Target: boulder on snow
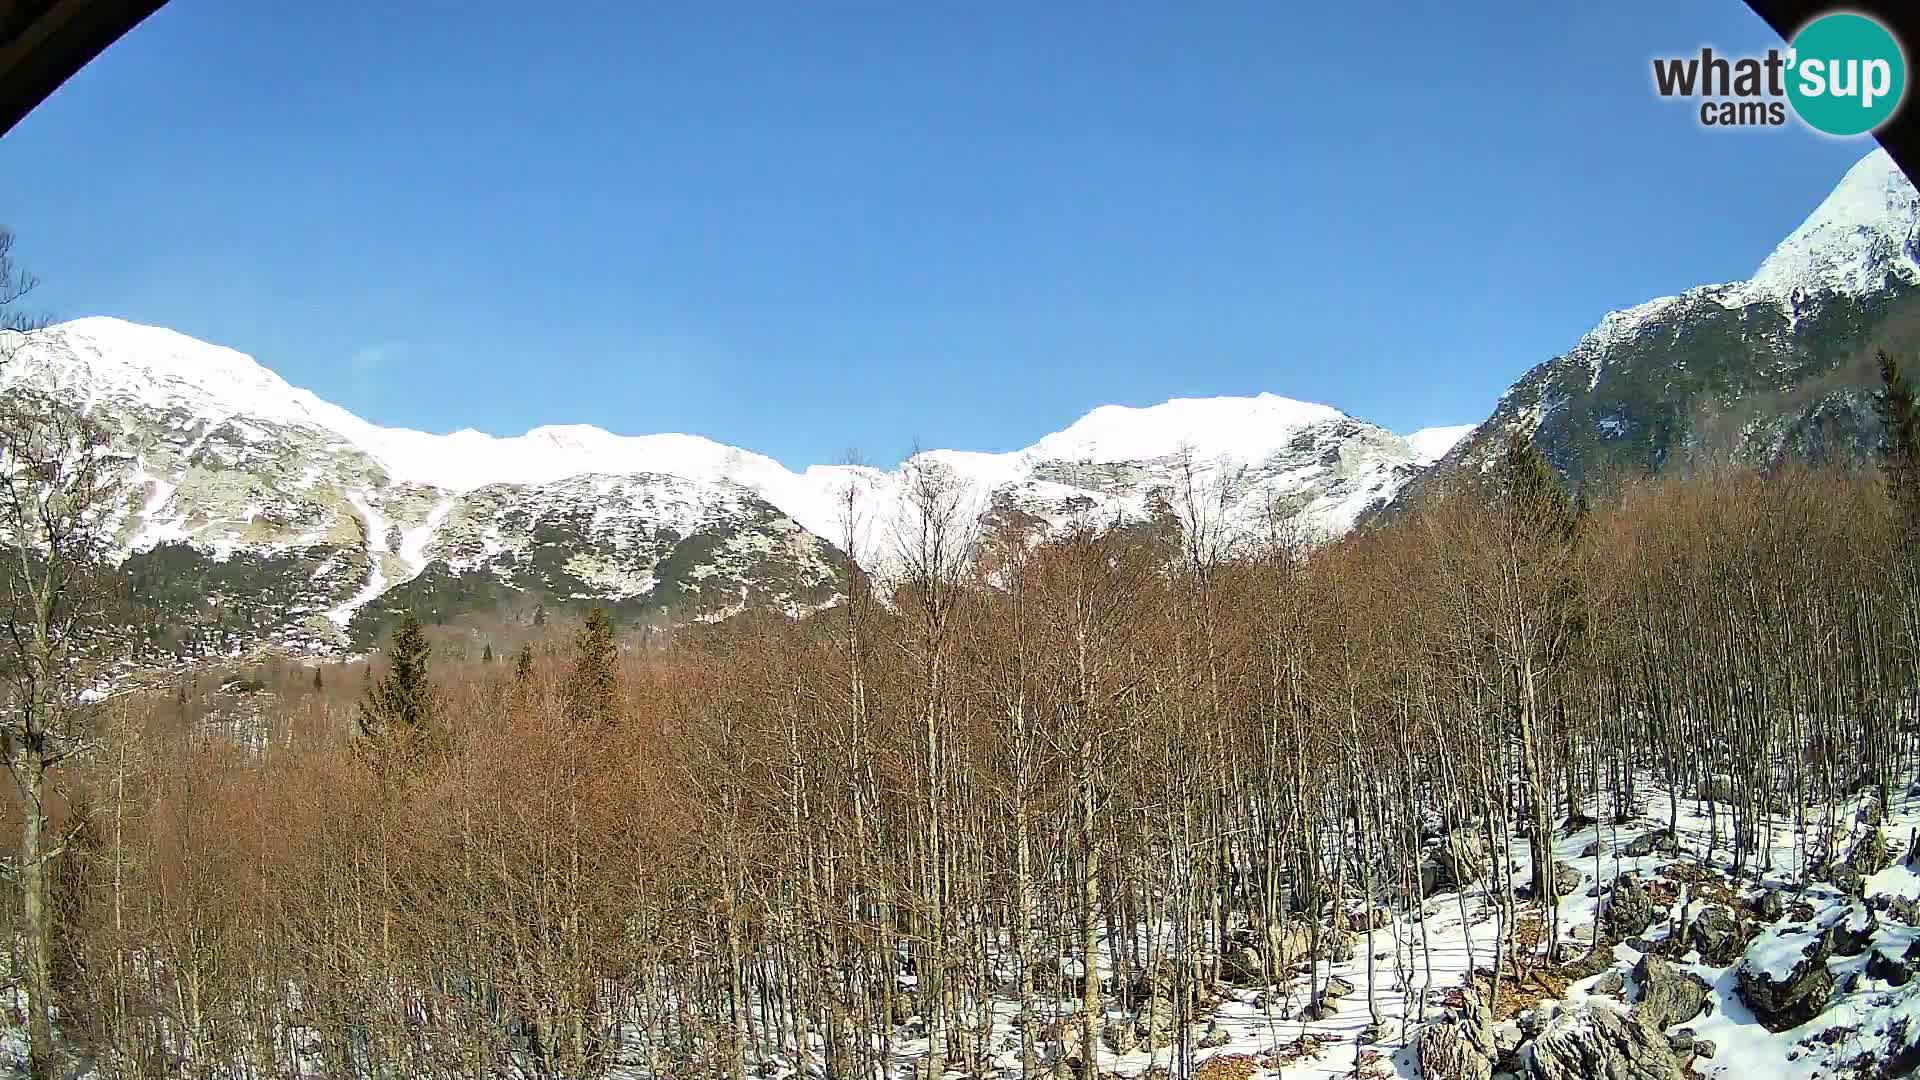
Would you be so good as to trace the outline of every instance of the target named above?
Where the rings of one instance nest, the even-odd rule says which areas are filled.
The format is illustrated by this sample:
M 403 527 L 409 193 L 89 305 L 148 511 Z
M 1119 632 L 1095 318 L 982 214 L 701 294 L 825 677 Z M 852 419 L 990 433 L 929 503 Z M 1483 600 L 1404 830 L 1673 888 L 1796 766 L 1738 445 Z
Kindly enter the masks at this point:
M 1464 1007 L 1423 1028 L 1417 1040 L 1421 1074 L 1429 1080 L 1489 1080 L 1497 1053 L 1492 1030 L 1491 1015 L 1473 992 L 1469 991 Z
M 1389 909 L 1379 905 L 1373 905 L 1369 908 L 1365 906 L 1348 911 L 1346 918 L 1347 926 L 1350 931 L 1361 932 L 1377 929 L 1383 929 L 1391 924 L 1392 917 Z
M 1264 983 L 1268 977 L 1261 953 L 1252 947 L 1244 946 L 1227 951 L 1221 962 L 1221 976 L 1227 982 L 1235 986 L 1251 986 Z
M 1705 1003 L 1709 988 L 1705 982 L 1690 973 L 1683 972 L 1656 955 L 1648 954 L 1641 957 L 1633 971 L 1640 993 L 1640 999 L 1636 1007 L 1636 1016 L 1654 1030 L 1662 1031 L 1671 1026 L 1687 1022 L 1699 1015 Z
M 1440 891 L 1449 891 L 1463 889 L 1471 885 L 1487 872 L 1488 866 L 1484 848 L 1478 840 L 1460 832 L 1453 832 L 1444 837 L 1429 853 L 1421 868 L 1422 897 Z
M 1580 871 L 1569 863 L 1556 861 L 1554 886 L 1557 894 L 1562 897 L 1572 896 L 1578 890 L 1583 880 Z
M 1862 877 L 1871 876 L 1893 864 L 1894 856 L 1883 832 L 1877 826 L 1872 828 L 1855 843 L 1846 860 L 1849 869 Z
M 1600 915 L 1601 925 L 1610 937 L 1617 940 L 1643 934 L 1652 924 L 1654 917 L 1654 904 L 1651 896 L 1643 885 L 1634 878 L 1624 876 L 1617 879 Z
M 1832 956 L 1847 957 L 1858 956 L 1869 948 L 1878 929 L 1878 919 L 1871 907 L 1859 900 L 1836 904 L 1817 914 L 1815 922 L 1825 934 L 1827 948 Z
M 1746 941 L 1745 931 L 1732 911 L 1720 905 L 1706 905 L 1699 910 L 1686 930 L 1686 943 L 1699 951 L 1703 962 L 1716 967 L 1724 967 L 1735 963 L 1743 954 Z
M 1787 914 L 1787 900 L 1783 891 L 1778 889 L 1767 889 L 1752 904 L 1756 917 L 1767 922 L 1777 922 Z
M 1306 959 L 1311 947 L 1311 930 L 1303 921 L 1289 920 L 1283 923 L 1272 924 L 1267 927 L 1265 935 L 1265 950 L 1274 970 L 1281 972 Z
M 1914 959 L 1920 959 L 1920 941 L 1916 941 L 1915 945 L 1907 949 L 1904 954 L 1897 954 L 1883 947 L 1873 949 L 1868 955 L 1865 971 L 1867 976 L 1895 986 L 1904 986 L 1912 980 Z
M 1113 1020 L 1103 1025 L 1100 1035 L 1103 1046 L 1112 1053 L 1119 1054 L 1131 1053 L 1136 1044 L 1136 1033 L 1134 1024 L 1130 1021 Z
M 1355 986 L 1352 981 L 1344 977 L 1336 975 L 1330 977 L 1324 985 L 1322 993 L 1323 998 L 1329 1002 L 1338 1000 L 1352 994 L 1355 990 Z
M 1532 1043 L 1526 1066 L 1528 1080 L 1676 1080 L 1681 1075 L 1679 1062 L 1673 1054 L 1664 1035 L 1603 1001 L 1592 1000 L 1553 1019 Z
M 1657 852 L 1670 854 L 1677 851 L 1677 839 L 1672 830 L 1663 828 L 1644 833 L 1627 844 L 1624 849 L 1624 854 L 1630 857 L 1642 857 L 1651 855 Z
M 1836 985 L 1826 963 L 1831 953 L 1828 935 L 1818 928 L 1803 926 L 1769 928 L 1749 943 L 1736 974 L 1736 994 L 1767 1030 L 1777 1033 L 1798 1027 L 1823 1012 Z

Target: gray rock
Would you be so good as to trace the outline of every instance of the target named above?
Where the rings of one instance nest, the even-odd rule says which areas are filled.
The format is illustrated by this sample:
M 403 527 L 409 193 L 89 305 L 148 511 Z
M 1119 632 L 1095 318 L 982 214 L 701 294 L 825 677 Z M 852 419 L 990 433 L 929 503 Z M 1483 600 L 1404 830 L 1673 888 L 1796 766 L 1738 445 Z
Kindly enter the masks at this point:
M 1618 997 L 1624 992 L 1625 982 L 1624 974 L 1616 969 L 1602 975 L 1595 983 L 1592 990 L 1594 994 Z
M 1459 890 L 1474 883 L 1487 872 L 1488 866 L 1484 848 L 1478 840 L 1460 832 L 1453 832 L 1443 838 L 1428 855 L 1421 868 L 1423 896 L 1439 891 Z
M 1654 916 L 1654 905 L 1650 894 L 1636 879 L 1624 876 L 1617 879 L 1601 913 L 1601 925 L 1611 938 L 1622 939 L 1642 934 L 1651 926 Z
M 1355 986 L 1352 981 L 1344 977 L 1335 975 L 1329 978 L 1323 988 L 1323 996 L 1326 1000 L 1335 1001 L 1350 995 L 1354 992 Z
M 1221 973 L 1223 980 L 1234 986 L 1252 986 L 1264 983 L 1267 977 L 1263 959 L 1259 951 L 1251 947 L 1242 947 L 1229 950 L 1222 960 Z
M 1920 950 L 1920 942 L 1916 942 L 1916 948 L 1907 949 L 1907 955 L 1896 955 L 1883 948 L 1873 949 L 1868 955 L 1865 972 L 1868 977 L 1880 980 L 1894 986 L 1905 986 L 1913 978 L 1912 954 Z
M 1517 1052 L 1524 1041 L 1519 1026 L 1511 1022 L 1498 1025 L 1493 1028 L 1493 1047 L 1498 1057 L 1503 1059 Z
M 1283 972 L 1306 959 L 1311 947 L 1311 935 L 1309 926 L 1302 921 L 1295 920 L 1268 926 L 1265 936 L 1265 949 L 1274 971 Z
M 1871 876 L 1893 864 L 1894 855 L 1883 833 L 1876 825 L 1857 841 L 1847 857 L 1847 866 L 1855 873 L 1863 877 Z
M 1721 905 L 1707 905 L 1700 909 L 1687 929 L 1686 943 L 1700 952 L 1703 962 L 1718 967 L 1725 967 L 1738 961 L 1745 948 L 1746 934 L 1731 910 Z
M 1101 1043 L 1111 1052 L 1117 1054 L 1126 1054 L 1134 1049 L 1137 1041 L 1135 1027 L 1132 1022 L 1115 1020 L 1107 1023 L 1101 1028 Z
M 1365 907 L 1347 912 L 1347 926 L 1350 931 L 1359 932 L 1384 928 L 1390 925 L 1392 920 L 1391 914 L 1384 906 L 1374 905 L 1369 909 Z
M 1787 909 L 1787 900 L 1782 891 L 1777 889 L 1768 889 L 1754 903 L 1755 914 L 1761 919 L 1768 922 L 1776 922 L 1785 916 Z
M 1681 1075 L 1679 1063 L 1669 1048 L 1664 1035 L 1602 1002 L 1588 1002 L 1553 1019 L 1533 1042 L 1526 1068 L 1530 1080 L 1676 1080 Z
M 1422 1076 L 1434 1080 L 1490 1080 L 1496 1053 L 1490 1014 L 1474 993 L 1468 992 L 1466 1006 L 1423 1028 L 1416 1042 Z
M 1858 956 L 1869 948 L 1878 929 L 1878 919 L 1872 909 L 1863 902 L 1854 901 L 1842 904 L 1836 904 L 1816 916 L 1816 923 L 1825 931 L 1828 948 L 1833 956 L 1847 957 Z
M 1714 1041 L 1695 1038 L 1693 1048 L 1696 1059 L 1711 1059 L 1717 1054 L 1717 1045 Z
M 1831 954 L 1827 935 L 1819 930 L 1802 927 L 1768 929 L 1751 942 L 1736 974 L 1736 993 L 1767 1030 L 1777 1033 L 1802 1025 L 1824 1010 L 1836 984 L 1825 963 Z M 1794 963 L 1783 971 L 1777 962 L 1770 964 L 1765 961 L 1783 954 L 1795 957 Z
M 1630 857 L 1644 857 L 1658 852 L 1671 854 L 1677 850 L 1677 841 L 1673 831 L 1666 829 L 1660 829 L 1644 833 L 1627 844 L 1624 849 L 1624 854 Z
M 1569 863 L 1556 861 L 1554 886 L 1557 894 L 1562 897 L 1572 896 L 1579 889 L 1583 879 L 1579 870 Z
M 1179 1029 L 1178 1005 L 1174 1002 L 1163 997 L 1155 997 L 1141 1004 L 1135 1011 L 1134 1018 L 1136 1034 L 1140 1043 L 1152 1049 L 1160 1049 L 1170 1046 L 1176 1041 Z
M 1709 990 L 1707 984 L 1696 976 L 1682 971 L 1658 956 L 1647 954 L 1636 964 L 1633 974 L 1641 992 L 1635 1015 L 1653 1029 L 1660 1032 L 1674 1025 L 1690 1021 L 1700 1014 Z

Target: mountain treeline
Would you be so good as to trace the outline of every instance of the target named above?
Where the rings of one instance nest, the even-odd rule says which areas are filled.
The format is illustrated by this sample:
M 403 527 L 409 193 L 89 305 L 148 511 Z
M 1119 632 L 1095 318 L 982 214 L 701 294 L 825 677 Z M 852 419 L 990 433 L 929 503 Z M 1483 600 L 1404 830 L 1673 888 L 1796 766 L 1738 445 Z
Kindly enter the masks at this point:
M 252 684 L 252 713 L 211 725 L 182 693 L 122 696 L 93 707 L 90 752 L 63 766 L 49 809 L 50 975 L 59 1031 L 110 1076 L 597 1077 L 625 1063 L 661 1076 L 876 1075 L 914 1039 L 975 1077 L 1012 1052 L 1021 1076 L 1072 1076 L 1143 1040 L 1177 1077 L 1194 1071 L 1222 985 L 1272 987 L 1273 1016 L 1314 1017 L 1342 993 L 1374 1000 L 1385 975 L 1433 992 L 1425 897 L 1467 890 L 1494 901 L 1499 954 L 1475 958 L 1494 1008 L 1567 979 L 1625 930 L 1561 925 L 1555 900 L 1582 878 L 1549 855 L 1552 836 L 1593 818 L 1636 835 L 1677 824 L 1680 797 L 1708 800 L 1721 867 L 1856 885 L 1888 848 L 1874 818 L 1833 815 L 1842 796 L 1889 791 L 1914 771 L 1920 618 L 1920 485 L 1910 422 L 1881 467 L 1731 471 L 1633 485 L 1604 507 L 1570 503 L 1525 438 L 1487 476 L 1456 484 L 1394 521 L 1309 551 L 1277 520 L 1265 536 L 1228 535 L 1218 494 L 1198 480 L 1173 493 L 1156 528 L 1084 527 L 1058 541 L 972 533 L 937 473 L 915 486 L 917 525 L 884 597 L 858 572 L 848 602 L 803 622 L 752 618 L 626 643 L 603 617 L 488 662 L 441 662 L 410 620 L 377 666 Z M 1367 950 L 1364 987 L 1333 987 L 1311 959 L 1352 957 L 1358 931 L 1393 923 L 1392 948 Z M 998 1005 L 1018 1009 L 1016 1048 L 988 1039 Z M 1797 836 L 1790 866 L 1772 865 L 1772 827 Z M 1375 1039 L 1403 1038 L 1374 1008 Z

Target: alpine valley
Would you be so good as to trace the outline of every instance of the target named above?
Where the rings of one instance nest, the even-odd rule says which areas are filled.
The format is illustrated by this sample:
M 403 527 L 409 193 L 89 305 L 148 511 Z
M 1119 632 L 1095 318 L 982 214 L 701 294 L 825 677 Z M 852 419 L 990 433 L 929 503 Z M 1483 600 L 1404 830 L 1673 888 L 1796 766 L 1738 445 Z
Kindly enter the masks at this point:
M 526 621 L 538 611 L 604 606 L 625 623 L 713 621 L 758 608 L 804 617 L 842 598 L 849 560 L 883 580 L 899 569 L 915 531 L 916 492 L 946 483 L 964 522 L 1041 537 L 1085 521 L 1101 527 L 1150 523 L 1204 498 L 1227 537 L 1283 528 L 1312 539 L 1335 536 L 1441 478 L 1486 467 L 1510 431 L 1529 431 L 1573 484 L 1593 485 L 1718 457 L 1749 461 L 1859 455 L 1877 441 L 1871 348 L 1920 345 L 1920 196 L 1880 150 L 1863 159 L 1746 282 L 1705 286 L 1608 315 L 1570 350 L 1523 375 L 1482 424 L 1399 435 L 1338 410 L 1279 397 L 1180 399 L 1145 408 L 1105 406 L 1016 453 L 928 450 L 892 470 L 850 465 L 813 466 L 797 473 L 765 456 L 689 434 L 622 436 L 588 426 L 547 426 L 507 439 L 469 430 L 443 435 L 379 427 L 286 382 L 251 357 L 159 328 L 89 317 L 12 340 L 0 394 L 29 388 L 78 405 L 104 421 L 133 470 L 117 536 L 131 593 L 151 607 L 149 646 L 179 659 L 274 649 L 326 654 L 367 650 L 403 608 L 440 623 L 483 615 Z

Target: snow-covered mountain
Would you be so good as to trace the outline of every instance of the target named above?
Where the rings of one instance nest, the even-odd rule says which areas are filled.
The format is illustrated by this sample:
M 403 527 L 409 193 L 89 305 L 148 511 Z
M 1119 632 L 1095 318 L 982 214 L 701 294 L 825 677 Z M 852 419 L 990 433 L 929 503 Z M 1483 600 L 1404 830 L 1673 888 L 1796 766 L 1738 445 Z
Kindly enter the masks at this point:
M 1877 378 L 1870 355 L 1879 346 L 1910 357 L 1920 351 L 1920 196 L 1885 151 L 1877 148 L 1853 166 L 1803 223 L 1785 238 L 1746 281 L 1707 285 L 1608 314 L 1568 352 L 1532 369 L 1502 396 L 1490 418 L 1459 443 L 1430 475 L 1405 493 L 1410 498 L 1431 479 L 1490 466 L 1510 431 L 1531 431 L 1548 455 L 1576 484 L 1608 485 L 1616 477 L 1661 471 L 1694 460 L 1722 458 L 1753 463 L 1859 455 L 1877 443 L 1879 428 L 1869 397 Z
M 621 436 L 590 426 L 546 426 L 509 438 L 468 430 L 442 435 L 378 426 L 285 381 L 249 356 L 160 328 L 88 317 L 18 340 L 0 387 L 32 386 L 106 417 L 135 463 L 135 489 L 119 537 L 140 586 L 201 610 L 194 641 L 367 644 L 400 606 L 442 613 L 602 602 L 639 614 L 712 619 L 761 603 L 796 615 L 831 603 L 841 594 L 843 547 L 884 578 L 913 538 L 916 494 L 935 484 L 950 488 L 956 528 L 1015 527 L 1045 536 L 1082 520 L 1098 526 L 1149 520 L 1179 504 L 1245 533 L 1266 528 L 1277 514 L 1308 533 L 1336 534 L 1385 501 L 1463 429 L 1431 429 L 1407 439 L 1329 408 L 1277 397 L 1180 399 L 1144 408 L 1105 406 L 1016 453 L 928 450 L 893 470 L 847 465 L 790 470 L 768 457 L 690 434 Z

